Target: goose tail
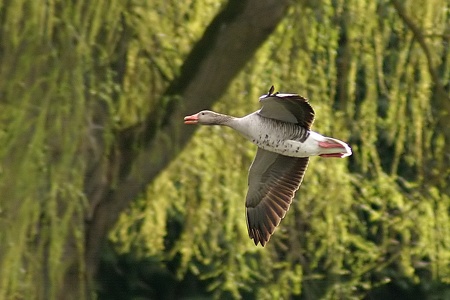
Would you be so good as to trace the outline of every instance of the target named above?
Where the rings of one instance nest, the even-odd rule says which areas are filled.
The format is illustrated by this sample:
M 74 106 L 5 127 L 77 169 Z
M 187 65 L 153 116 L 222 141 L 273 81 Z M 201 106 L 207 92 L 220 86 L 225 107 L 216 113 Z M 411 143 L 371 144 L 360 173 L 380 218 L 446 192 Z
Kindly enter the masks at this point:
M 352 151 L 349 145 L 342 141 L 334 138 L 326 137 L 325 137 L 323 141 L 319 141 L 320 152 L 319 156 L 328 158 L 331 157 L 343 158 L 352 155 Z

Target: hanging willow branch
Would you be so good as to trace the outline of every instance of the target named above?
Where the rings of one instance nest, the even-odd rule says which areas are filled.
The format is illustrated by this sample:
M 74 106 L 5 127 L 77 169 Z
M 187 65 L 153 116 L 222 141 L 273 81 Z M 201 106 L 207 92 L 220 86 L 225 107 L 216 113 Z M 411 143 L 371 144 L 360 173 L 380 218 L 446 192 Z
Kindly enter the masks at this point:
M 436 94 L 438 98 L 447 98 L 449 101 L 450 99 L 449 95 L 445 91 L 444 87 L 438 73 L 437 69 L 434 64 L 431 52 L 427 44 L 426 39 L 426 35 L 422 31 L 416 24 L 408 15 L 403 5 L 397 0 L 391 0 L 391 1 L 399 16 L 403 21 L 408 28 L 413 32 L 415 38 L 419 44 L 423 51 L 426 57 L 429 72 L 435 84 Z
M 448 120 L 448 115 L 450 111 L 450 95 L 444 86 L 437 69 L 438 69 L 433 60 L 432 53 L 425 39 L 430 35 L 425 35 L 422 30 L 407 13 L 404 6 L 397 0 L 390 0 L 399 15 L 407 27 L 411 30 L 425 55 L 427 63 L 428 70 L 434 83 L 434 96 L 431 100 L 433 104 L 433 112 L 439 127 L 442 128 L 442 134 L 447 143 L 450 142 L 450 123 Z M 446 183 L 450 177 L 449 167 L 450 165 L 450 153 L 447 152 L 447 154 L 443 156 L 442 160 L 438 165 L 439 171 L 433 171 L 432 167 L 426 166 L 429 179 L 429 182 L 433 182 L 448 193 L 450 188 Z M 446 35 L 443 35 L 444 42 L 447 38 Z M 441 63 L 445 64 L 445 60 Z

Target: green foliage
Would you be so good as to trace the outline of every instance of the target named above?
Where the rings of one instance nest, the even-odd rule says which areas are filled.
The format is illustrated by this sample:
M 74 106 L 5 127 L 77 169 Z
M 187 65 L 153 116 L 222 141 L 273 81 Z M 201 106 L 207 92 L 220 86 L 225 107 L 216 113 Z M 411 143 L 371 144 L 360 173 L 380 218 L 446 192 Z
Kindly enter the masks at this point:
M 29 1 L 15 1 L 3 5 L 0 16 L 1 29 L 0 64 L 0 142 L 2 146 L 0 153 L 0 232 L 0 299 L 56 299 L 61 290 L 64 275 L 73 262 L 66 259 L 72 255 L 82 262 L 84 253 L 84 218 L 87 202 L 84 192 L 84 175 L 87 162 L 86 152 L 94 146 L 88 137 L 91 132 L 97 130 L 92 122 L 91 108 L 100 102 L 110 100 L 113 85 L 108 76 L 97 77 L 94 70 L 102 64 L 95 61 L 95 44 L 101 26 L 112 20 L 100 17 L 100 9 L 112 13 L 121 7 L 111 6 L 104 2 L 98 2 L 96 7 L 82 2 L 73 3 Z M 79 263 L 80 269 L 75 271 L 77 277 L 82 277 L 85 263 Z M 81 286 L 81 296 L 85 289 Z
M 312 159 L 303 184 L 289 212 L 266 247 L 255 247 L 247 236 L 244 209 L 248 169 L 256 148 L 228 128 L 202 127 L 183 151 L 121 218 L 110 237 L 114 250 L 105 254 L 110 273 L 125 267 L 117 262 L 124 259 L 133 270 L 127 280 L 132 288 L 129 297 L 144 293 L 143 282 L 157 289 L 155 277 L 161 276 L 173 285 L 184 284 L 200 294 L 218 298 L 280 299 L 296 297 L 306 299 L 358 299 L 398 287 L 409 292 L 419 286 L 424 294 L 436 297 L 448 295 L 450 280 L 450 208 L 448 150 L 450 125 L 439 120 L 449 112 L 435 112 L 446 99 L 436 98 L 436 83 L 430 73 L 430 67 L 439 71 L 441 86 L 449 86 L 450 54 L 448 42 L 449 4 L 444 0 L 412 0 L 401 2 L 406 14 L 422 32 L 430 52 L 429 58 L 413 33 L 389 1 L 322 0 L 318 1 L 298 1 L 292 4 L 283 22 L 235 80 L 215 110 L 234 115 L 243 115 L 258 109 L 257 98 L 273 85 L 282 92 L 297 92 L 309 98 L 316 111 L 315 131 L 349 141 L 355 155 L 345 160 Z M 0 299 L 58 299 L 66 290 L 63 284 L 68 272 L 80 281 L 80 297 L 85 297 L 85 218 L 90 217 L 86 188 L 94 159 L 108 160 L 102 149 L 112 149 L 114 131 L 138 124 L 151 113 L 160 114 L 164 108 L 163 91 L 177 75 L 186 56 L 224 3 L 210 0 L 178 1 L 16 1 L 0 2 L 0 229 Z M 106 271 L 99 275 L 103 298 L 113 297 L 104 281 Z M 67 257 L 79 259 L 78 270 L 69 270 L 74 264 Z
M 109 154 L 102 151 L 113 143 L 113 130 L 138 123 L 147 114 L 158 107 L 150 95 L 159 94 L 173 77 L 193 43 L 219 8 L 215 3 L 202 9 L 199 1 L 176 5 L 167 1 L 147 3 L 136 1 L 19 1 L 0 3 L 0 137 L 0 154 L 0 246 L 0 299 L 58 299 L 63 289 L 65 294 L 77 290 L 80 297 L 84 297 L 86 274 L 84 265 L 85 243 L 85 220 L 90 217 L 88 200 L 85 196 L 86 184 L 95 179 L 87 177 L 93 162 Z M 72 274 L 77 282 L 65 290 L 63 286 L 66 274 Z M 74 256 L 78 261 L 79 269 L 72 271 Z M 200 9 L 209 16 L 197 17 Z
M 111 237 L 123 254 L 133 247 L 139 247 L 140 257 L 155 256 L 167 262 L 176 257 L 180 259 L 176 272 L 180 281 L 188 271 L 209 282 L 208 288 L 218 299 L 227 295 L 237 298 L 250 292 L 258 299 L 287 298 L 301 293 L 305 299 L 346 299 L 359 298 L 382 286 L 408 277 L 412 282 L 450 281 L 448 266 L 450 262 L 448 222 L 449 197 L 434 183 L 426 179 L 438 149 L 433 146 L 436 140 L 442 141 L 431 110 L 433 83 L 429 75 L 426 58 L 414 38 L 390 3 L 367 1 L 321 1 L 319 5 L 298 3 L 291 8 L 283 23 L 232 85 L 227 94 L 213 109 L 234 115 L 243 115 L 258 108 L 256 99 L 273 84 L 282 92 L 297 92 L 310 98 L 317 114 L 314 127 L 317 131 L 350 141 L 355 154 L 347 161 L 312 159 L 302 187 L 287 216 L 265 249 L 255 248 L 247 237 L 244 213 L 247 170 L 255 150 L 253 146 L 227 128 L 202 127 L 183 153 L 148 189 L 146 200 L 142 199 L 121 220 Z M 407 11 L 427 33 L 434 61 L 438 65 L 448 58 L 448 50 L 442 42 L 446 18 L 438 7 L 446 7 L 444 1 L 421 3 L 412 1 L 405 4 Z M 174 218 L 179 222 L 179 236 L 172 236 L 170 224 Z M 136 217 L 141 227 L 136 230 Z

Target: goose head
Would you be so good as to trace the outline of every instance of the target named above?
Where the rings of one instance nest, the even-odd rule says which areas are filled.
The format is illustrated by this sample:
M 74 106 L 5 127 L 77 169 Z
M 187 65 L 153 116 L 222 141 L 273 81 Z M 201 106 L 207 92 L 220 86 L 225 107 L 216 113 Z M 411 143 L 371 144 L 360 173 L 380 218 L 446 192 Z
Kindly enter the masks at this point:
M 205 110 L 193 115 L 187 116 L 184 119 L 184 123 L 187 124 L 192 124 L 213 125 L 222 125 L 226 123 L 231 117 L 226 115 L 220 114 L 212 111 L 206 110 Z

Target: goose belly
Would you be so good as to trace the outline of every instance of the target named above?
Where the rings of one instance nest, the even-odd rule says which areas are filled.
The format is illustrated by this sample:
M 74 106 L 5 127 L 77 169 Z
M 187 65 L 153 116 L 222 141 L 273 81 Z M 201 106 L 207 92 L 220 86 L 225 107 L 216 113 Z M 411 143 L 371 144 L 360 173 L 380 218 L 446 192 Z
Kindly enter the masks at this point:
M 320 154 L 320 150 L 317 139 L 321 135 L 307 129 L 291 123 L 282 122 L 270 119 L 263 118 L 256 114 L 252 114 L 240 121 L 238 131 L 248 139 L 262 149 L 287 156 L 296 157 L 307 157 Z
M 282 155 L 294 157 L 307 157 L 317 155 L 319 155 L 319 150 L 318 143 L 312 139 L 308 139 L 304 142 L 292 140 L 280 140 L 268 141 L 264 140 L 256 142 L 255 143 L 257 146 L 265 150 L 277 153 Z

